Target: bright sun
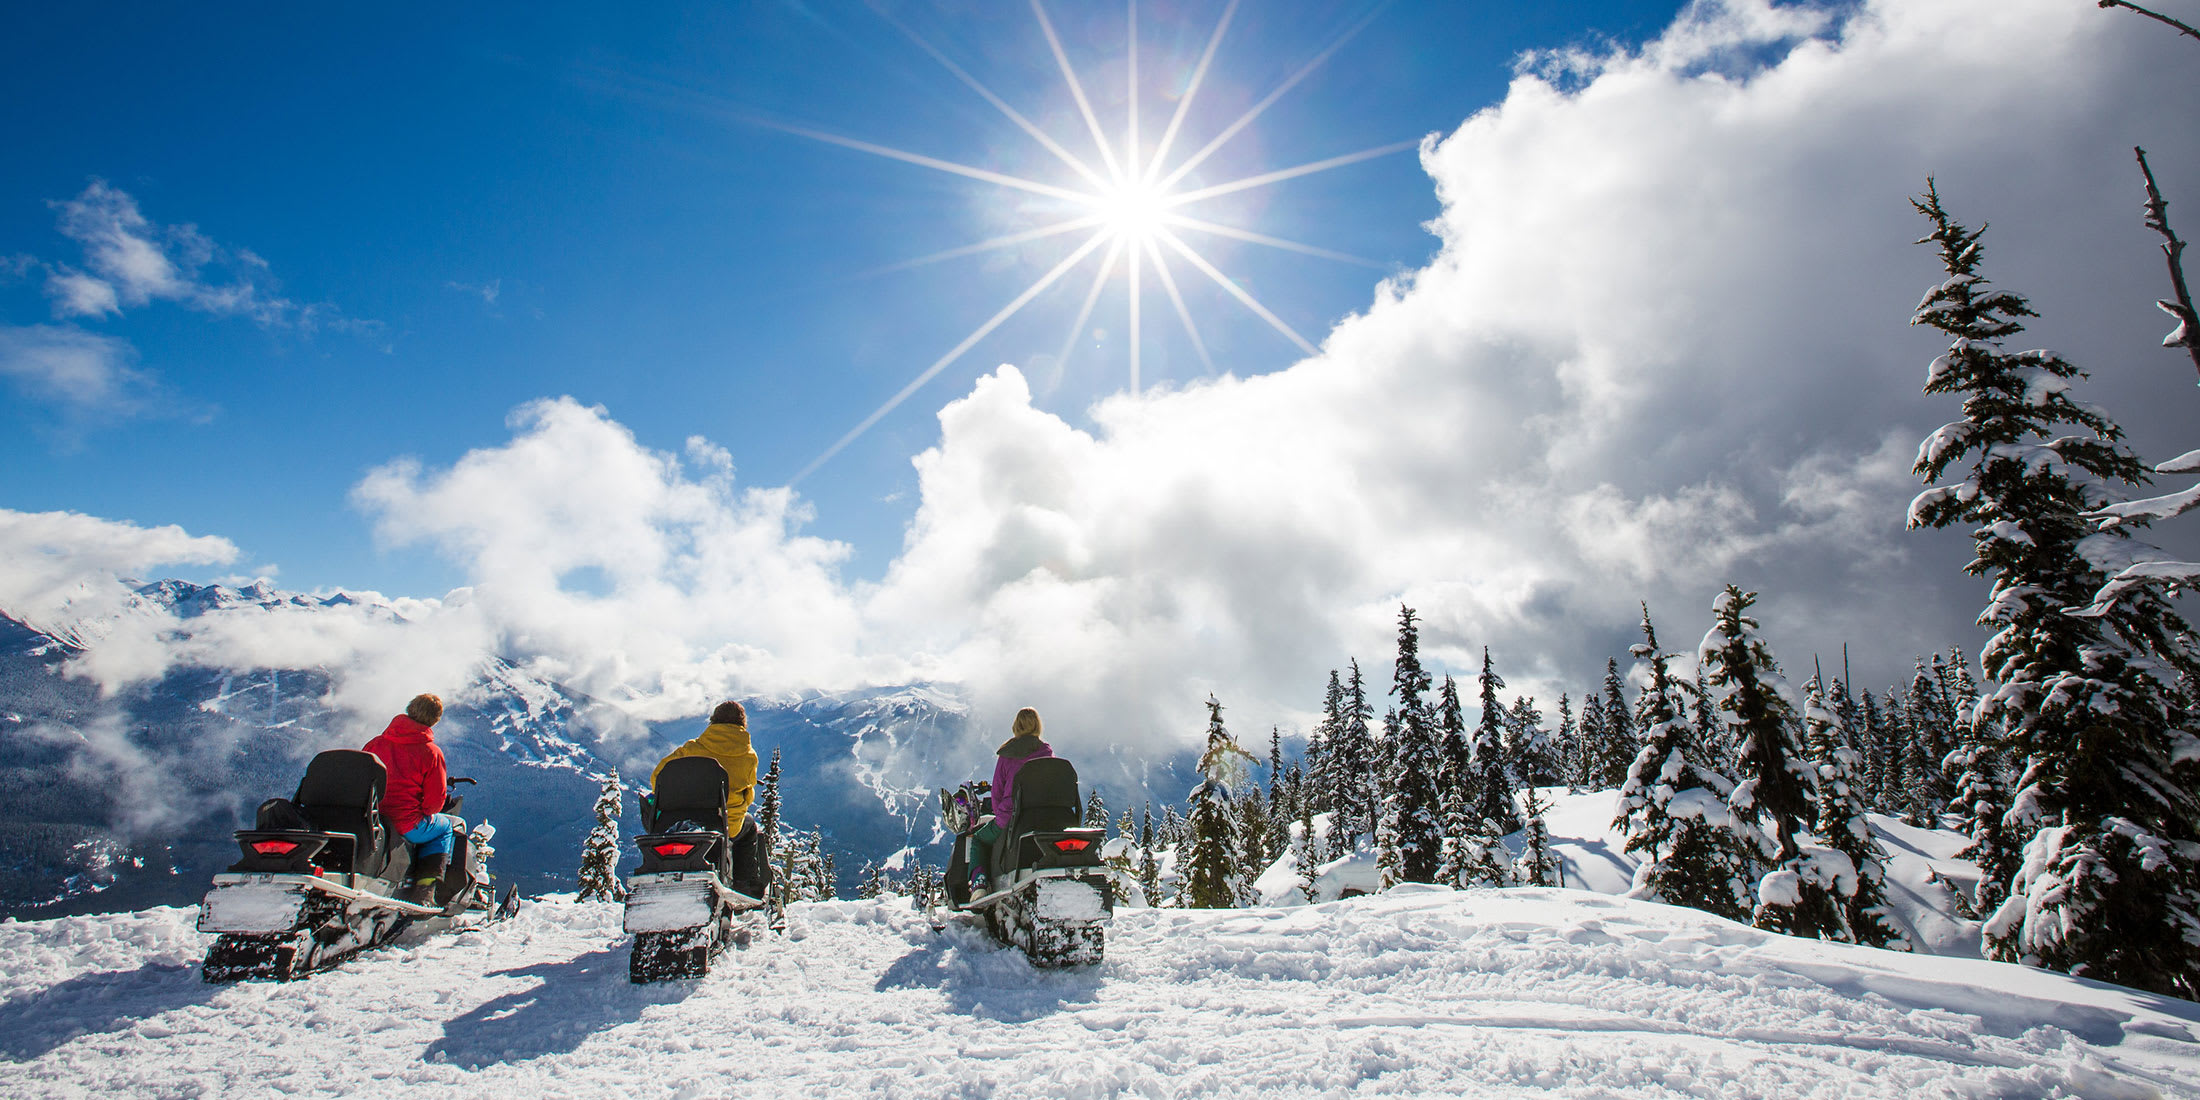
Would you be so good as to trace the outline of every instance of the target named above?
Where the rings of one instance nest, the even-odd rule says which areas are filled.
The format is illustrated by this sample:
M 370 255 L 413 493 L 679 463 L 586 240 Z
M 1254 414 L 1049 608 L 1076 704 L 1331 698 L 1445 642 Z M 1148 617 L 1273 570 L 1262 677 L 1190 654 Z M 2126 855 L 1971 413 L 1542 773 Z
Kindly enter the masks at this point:
M 824 142 L 1066 202 L 1081 215 L 940 252 L 880 270 L 911 267 L 1077 233 L 1089 234 L 1081 244 L 795 475 L 789 485 L 801 481 L 1018 311 L 1092 256 L 1099 255 L 1098 267 L 1054 364 L 1066 364 L 1104 287 L 1117 277 L 1128 287 L 1128 391 L 1140 391 L 1143 274 L 1152 273 L 1208 371 L 1216 370 L 1172 269 L 1172 260 L 1208 279 L 1309 356 L 1315 347 L 1179 236 L 1183 230 L 1380 269 L 1373 261 L 1192 216 L 1186 211 L 1192 204 L 1416 148 L 1418 140 L 1403 141 L 1215 184 L 1186 188 L 1185 179 L 1375 18 L 1384 4 L 1370 12 L 1192 155 L 1172 158 L 1174 143 L 1242 0 L 1229 0 L 1179 97 L 1170 121 L 1156 143 L 1140 138 L 1138 0 L 1124 0 L 1127 34 L 1124 130 L 1107 133 L 1073 68 L 1042 0 L 1027 0 L 1101 161 L 1096 164 L 1072 152 L 909 27 L 888 16 L 891 23 L 1071 171 L 1066 185 L 999 172 L 804 127 L 761 123 Z
M 1167 196 L 1160 188 L 1144 182 L 1128 182 L 1093 197 L 1094 212 L 1102 226 L 1127 245 L 1139 245 L 1157 236 L 1166 224 L 1170 204 Z

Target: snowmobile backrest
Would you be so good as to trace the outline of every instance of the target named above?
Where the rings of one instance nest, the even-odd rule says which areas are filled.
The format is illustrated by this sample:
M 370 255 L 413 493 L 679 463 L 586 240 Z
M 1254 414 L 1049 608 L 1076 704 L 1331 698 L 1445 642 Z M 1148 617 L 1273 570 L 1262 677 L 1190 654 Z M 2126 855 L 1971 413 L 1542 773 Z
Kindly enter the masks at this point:
M 361 750 L 329 750 L 316 755 L 311 761 L 292 801 L 317 831 L 347 834 L 357 839 L 349 852 L 340 851 L 344 845 L 332 845 L 322 866 L 332 870 L 377 874 L 383 861 L 385 834 L 378 807 L 386 789 L 387 771 L 380 758 Z
M 1079 796 L 1077 773 L 1070 761 L 1056 757 L 1046 757 L 1026 762 L 1017 773 L 1011 790 L 1013 800 L 1012 815 L 1007 831 L 1008 835 L 1073 828 L 1082 825 L 1083 803 Z
M 687 820 L 722 833 L 726 830 L 726 806 L 729 784 L 727 773 L 717 760 L 703 756 L 680 757 L 664 764 L 655 776 L 652 802 L 654 807 L 651 819 L 643 822 L 645 830 L 655 833 L 663 826 Z

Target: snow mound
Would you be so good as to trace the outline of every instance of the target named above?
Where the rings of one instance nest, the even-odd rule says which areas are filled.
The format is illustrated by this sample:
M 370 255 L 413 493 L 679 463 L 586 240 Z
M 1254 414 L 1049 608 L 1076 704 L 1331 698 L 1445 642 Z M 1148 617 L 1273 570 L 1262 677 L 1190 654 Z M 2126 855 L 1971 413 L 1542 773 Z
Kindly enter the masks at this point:
M 1776 936 L 1691 911 L 1574 890 L 1405 888 L 1316 906 L 1217 911 L 1120 909 L 1110 927 L 1107 963 L 1081 971 L 1040 972 L 960 920 L 938 934 L 902 901 L 794 905 L 786 932 L 728 952 L 706 980 L 630 986 L 618 906 L 552 897 L 489 929 L 395 945 L 300 983 L 205 986 L 192 966 L 210 938 L 192 931 L 189 908 L 0 925 L 0 1096 L 379 1095 L 602 1097 L 847 1096 L 1170 1097 L 1384 1095 L 1707 1097 L 2200 1097 L 2200 1006 L 2005 964 L 1887 952 Z

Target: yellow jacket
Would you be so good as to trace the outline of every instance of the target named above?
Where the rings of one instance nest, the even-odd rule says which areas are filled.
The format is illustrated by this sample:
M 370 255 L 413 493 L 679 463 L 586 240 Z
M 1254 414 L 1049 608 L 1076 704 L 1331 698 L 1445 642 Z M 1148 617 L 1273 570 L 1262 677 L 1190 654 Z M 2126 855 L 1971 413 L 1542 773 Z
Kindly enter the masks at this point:
M 742 724 L 710 724 L 701 735 L 685 743 L 664 758 L 652 772 L 652 786 L 667 762 L 684 757 L 701 756 L 716 759 L 726 771 L 729 783 L 726 813 L 728 835 L 736 834 L 741 829 L 747 808 L 752 803 L 760 758 L 751 746 L 749 731 Z

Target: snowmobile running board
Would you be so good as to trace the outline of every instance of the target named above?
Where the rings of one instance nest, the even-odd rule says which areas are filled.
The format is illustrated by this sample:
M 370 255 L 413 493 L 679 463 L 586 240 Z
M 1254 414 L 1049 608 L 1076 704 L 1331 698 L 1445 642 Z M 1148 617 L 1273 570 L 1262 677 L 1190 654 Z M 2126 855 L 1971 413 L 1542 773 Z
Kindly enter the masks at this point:
M 968 900 L 962 906 L 949 906 L 960 911 L 974 911 L 991 905 L 998 901 L 1022 891 L 1036 882 L 1048 879 L 1064 879 L 1093 880 L 1099 877 L 1092 874 L 1092 868 L 1050 868 L 1018 872 L 1009 886 Z
M 371 905 L 421 920 L 443 915 L 442 908 L 411 903 L 385 894 L 352 886 L 337 880 L 354 876 L 328 876 L 290 873 L 223 873 L 213 876 L 214 890 L 207 895 L 196 929 L 203 932 L 268 933 L 289 929 L 309 892 L 349 902 L 368 901 Z M 234 889 L 257 886 L 276 887 L 277 893 L 295 898 L 288 913 L 280 911 L 285 904 L 266 891 Z
M 502 901 L 490 905 L 479 886 L 468 885 L 459 896 L 468 900 L 455 911 L 413 903 L 316 875 L 291 873 L 225 873 L 214 876 L 214 886 L 202 904 L 198 930 L 220 934 L 203 963 L 202 978 L 212 984 L 254 979 L 291 980 L 328 968 L 359 952 L 389 943 L 411 928 L 437 931 L 503 920 L 517 910 L 516 886 L 508 888 Z

